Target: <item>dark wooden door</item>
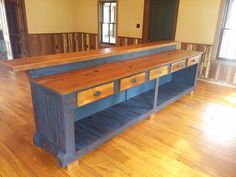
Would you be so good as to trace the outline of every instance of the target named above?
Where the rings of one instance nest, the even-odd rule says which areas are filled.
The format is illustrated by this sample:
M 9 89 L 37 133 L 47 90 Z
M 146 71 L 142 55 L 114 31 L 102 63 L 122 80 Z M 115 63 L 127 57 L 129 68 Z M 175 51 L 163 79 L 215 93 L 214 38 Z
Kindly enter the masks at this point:
M 7 20 L 8 24 L 9 33 L 11 44 L 13 56 L 15 58 L 20 58 L 24 57 L 29 56 L 28 41 L 28 33 L 26 20 L 25 11 L 24 0 L 5 0 L 5 4 Z
M 176 21 L 177 17 L 178 4 L 178 0 L 150 0 L 150 5 L 149 10 L 150 8 L 149 25 L 148 38 L 148 42 L 164 40 L 171 40 L 174 38 Z
M 9 31 L 11 43 L 13 54 L 15 59 L 16 58 L 20 58 L 21 54 L 20 45 L 20 32 L 18 28 L 16 12 L 16 6 L 17 6 L 15 1 L 5 0 L 6 11 L 8 24 Z

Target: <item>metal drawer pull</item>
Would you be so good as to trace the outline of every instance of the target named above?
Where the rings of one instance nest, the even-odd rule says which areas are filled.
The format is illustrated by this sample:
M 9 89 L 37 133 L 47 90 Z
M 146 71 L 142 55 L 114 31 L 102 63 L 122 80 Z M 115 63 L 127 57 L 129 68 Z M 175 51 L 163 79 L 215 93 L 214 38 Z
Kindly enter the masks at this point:
M 177 64 L 177 67 L 184 67 L 184 64 Z
M 131 82 L 132 83 L 134 84 L 138 81 L 136 79 L 132 79 Z
M 101 96 L 102 92 L 101 91 L 97 91 L 92 95 L 94 96 L 98 97 L 96 96 Z
M 163 71 L 159 70 L 158 69 L 157 74 L 162 74 L 162 72 Z

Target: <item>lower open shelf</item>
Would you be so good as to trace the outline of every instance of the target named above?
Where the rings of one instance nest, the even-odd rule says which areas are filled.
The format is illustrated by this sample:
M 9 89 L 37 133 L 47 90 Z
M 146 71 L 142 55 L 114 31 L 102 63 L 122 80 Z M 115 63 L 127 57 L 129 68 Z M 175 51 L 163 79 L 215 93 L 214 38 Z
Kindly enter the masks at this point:
M 193 89 L 194 87 L 190 85 L 185 84 L 172 81 L 170 82 L 165 84 L 159 87 L 158 93 L 157 106 L 158 107 L 164 107 L 169 104 L 171 103 L 180 97 Z
M 104 142 L 107 137 L 107 139 L 111 138 L 113 134 L 116 134 L 123 129 L 127 128 L 140 119 L 141 120 L 143 115 L 153 109 L 154 95 L 154 90 L 150 90 L 150 91 L 113 106 L 105 110 L 101 111 L 79 121 L 75 122 L 75 137 L 76 147 L 77 151 L 81 151 L 90 148 L 92 149 L 96 144 L 100 143 L 100 139 L 101 141 L 102 137 Z
M 160 109 L 173 102 L 185 94 L 194 87 L 182 83 L 179 84 L 172 81 L 159 87 L 157 105 L 156 109 L 153 108 L 154 98 L 154 89 L 132 98 L 128 100 L 113 106 L 107 109 L 94 114 L 86 118 L 79 120 L 75 122 L 75 135 L 76 149 L 80 156 L 89 151 L 108 140 L 120 132 L 126 129 L 138 121 L 142 120 L 159 109 Z

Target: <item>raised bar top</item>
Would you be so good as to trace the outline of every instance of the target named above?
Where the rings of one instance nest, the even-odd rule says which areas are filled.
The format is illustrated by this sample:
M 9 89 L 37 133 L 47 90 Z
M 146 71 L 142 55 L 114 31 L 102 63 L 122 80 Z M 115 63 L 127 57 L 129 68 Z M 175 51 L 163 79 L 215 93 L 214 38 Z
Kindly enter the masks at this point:
M 33 81 L 62 95 L 74 92 L 75 91 L 79 91 L 84 90 L 91 87 L 105 83 L 119 79 L 132 75 L 154 68 L 176 62 L 180 60 L 199 55 L 201 54 L 200 52 L 181 50 L 171 50 L 173 51 L 163 52 L 157 54 L 140 57 L 130 60 L 114 62 L 92 67 L 67 72 L 33 79 Z
M 137 52 L 146 50 L 151 49 L 164 47 L 179 44 L 179 42 L 171 41 L 162 41 L 158 42 L 148 43 L 121 47 L 117 47 L 105 49 L 101 49 L 88 51 L 72 53 L 61 54 L 53 55 L 41 56 L 35 57 L 25 58 L 9 61 L 0 61 L 0 65 L 2 65 L 6 68 L 15 72 L 24 71 L 42 68 L 47 67 L 60 65 L 78 62 L 83 61 L 91 60 L 118 55 L 125 54 L 133 52 Z

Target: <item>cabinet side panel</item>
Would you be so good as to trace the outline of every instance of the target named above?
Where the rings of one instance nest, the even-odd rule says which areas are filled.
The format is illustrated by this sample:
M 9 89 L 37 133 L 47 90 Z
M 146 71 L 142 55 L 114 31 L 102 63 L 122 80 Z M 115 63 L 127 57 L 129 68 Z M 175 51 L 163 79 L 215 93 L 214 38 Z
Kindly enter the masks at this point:
M 38 141 L 40 141 L 39 146 L 45 146 L 47 143 L 47 146 L 51 145 L 53 147 L 50 148 L 53 154 L 57 154 L 59 149 L 60 150 L 65 150 L 65 137 L 63 132 L 66 130 L 64 130 L 63 121 L 63 114 L 62 103 L 60 97 L 53 93 L 31 82 L 31 88 L 33 105 L 35 121 L 35 133 L 39 139 Z

